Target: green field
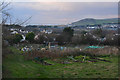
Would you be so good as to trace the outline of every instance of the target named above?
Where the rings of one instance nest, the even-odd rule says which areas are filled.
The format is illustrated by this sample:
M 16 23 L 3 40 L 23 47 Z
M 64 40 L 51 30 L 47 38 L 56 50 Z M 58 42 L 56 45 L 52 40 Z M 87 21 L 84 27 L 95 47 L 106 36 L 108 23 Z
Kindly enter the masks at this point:
M 36 61 L 30 60 L 26 60 L 23 55 L 19 54 L 21 52 L 19 52 L 13 48 L 13 52 L 14 51 L 16 52 L 13 54 L 7 54 L 3 59 L 3 78 L 118 78 L 118 57 L 116 56 L 106 57 L 108 56 L 103 57 L 99 57 L 111 61 L 111 62 L 100 61 L 96 62 L 83 62 L 85 63 L 75 62 L 72 61 L 68 64 L 64 64 L 58 63 L 50 59 L 46 59 L 46 61 L 54 65 L 44 65 L 34 62 Z M 67 60 L 65 59 L 60 59 L 62 60 Z M 58 60 L 60 60 L 59 59 L 55 59 Z

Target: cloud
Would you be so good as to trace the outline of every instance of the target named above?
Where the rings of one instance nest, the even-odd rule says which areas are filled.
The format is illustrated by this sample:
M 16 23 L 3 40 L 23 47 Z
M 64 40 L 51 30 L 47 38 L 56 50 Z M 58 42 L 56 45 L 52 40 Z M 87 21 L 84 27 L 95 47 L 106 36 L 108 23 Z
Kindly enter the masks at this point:
M 22 18 L 26 18 L 28 16 L 33 16 L 31 22 L 31 24 L 46 24 L 44 23 L 49 24 L 47 23 L 56 24 L 65 24 L 76 21 L 77 20 L 79 20 L 85 18 L 112 18 L 117 17 L 118 10 L 118 6 L 117 4 L 119 3 L 111 2 L 91 2 L 93 3 L 87 2 L 38 2 L 40 3 L 34 2 L 24 2 L 16 3 L 17 2 L 13 3 L 12 4 L 11 6 L 13 7 L 12 14 L 15 16 Z
M 92 9 L 97 8 L 99 8 L 97 9 L 102 8 L 109 8 L 117 6 L 118 8 L 117 4 L 119 3 L 107 2 L 98 2 L 100 3 L 96 2 L 77 2 L 79 3 L 75 2 L 37 2 L 39 3 L 35 2 L 22 2 L 18 3 L 13 3 L 13 6 L 20 8 L 24 8 L 29 9 L 41 11 L 40 10 L 46 11 L 44 10 L 49 11 L 53 11 L 57 10 L 58 11 L 70 11 L 77 10 L 81 10 L 89 8 L 94 8 Z
M 15 2 L 119 2 L 119 0 L 6 0 L 6 2 L 10 1 Z
M 28 2 L 24 3 L 20 2 L 22 3 L 13 3 L 13 6 L 17 6 L 19 8 L 23 7 L 27 9 L 38 10 L 38 11 L 42 10 L 47 11 L 53 11 L 51 10 L 55 11 L 53 10 L 67 11 L 72 10 L 72 7 L 74 6 L 67 4 L 69 3 L 65 3 L 61 2 L 63 3 L 49 2 L 42 2 L 38 3 L 34 2 L 30 3 L 31 2 L 26 3 Z M 26 4 L 27 4 L 27 5 L 26 6 Z

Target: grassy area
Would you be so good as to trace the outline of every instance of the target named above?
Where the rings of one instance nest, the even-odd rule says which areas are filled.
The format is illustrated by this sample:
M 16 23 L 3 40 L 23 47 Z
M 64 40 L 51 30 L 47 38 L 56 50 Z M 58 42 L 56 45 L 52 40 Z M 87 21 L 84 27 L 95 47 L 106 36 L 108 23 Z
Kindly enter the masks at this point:
M 36 61 L 30 60 L 25 60 L 24 56 L 20 54 L 16 54 L 18 51 L 11 47 L 12 49 L 15 53 L 6 55 L 3 59 L 3 78 L 117 78 L 118 76 L 118 58 L 116 56 L 106 57 L 100 57 L 110 61 L 112 62 L 99 61 L 97 62 L 83 62 L 85 63 L 78 62 L 74 62 L 72 61 L 68 64 L 64 64 L 58 63 L 55 61 L 50 59 L 46 59 L 46 61 L 53 64 L 54 65 L 44 65 L 34 62 Z M 60 59 L 62 62 L 62 60 L 66 60 L 64 59 Z M 60 60 L 59 59 L 55 59 L 58 60 Z
M 16 54 L 17 52 L 17 54 L 21 54 L 25 52 L 19 50 L 16 48 L 12 46 L 11 46 L 9 47 L 8 47 L 12 52 Z M 20 48 L 22 48 L 21 46 Z

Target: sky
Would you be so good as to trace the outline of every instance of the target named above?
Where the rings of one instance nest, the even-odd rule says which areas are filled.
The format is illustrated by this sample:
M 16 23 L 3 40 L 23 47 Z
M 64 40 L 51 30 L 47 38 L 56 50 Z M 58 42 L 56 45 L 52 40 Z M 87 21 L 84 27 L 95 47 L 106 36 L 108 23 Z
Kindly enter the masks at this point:
M 117 18 L 118 16 L 118 2 L 12 2 L 9 6 L 11 9 L 9 11 L 12 17 L 13 22 L 17 21 L 17 22 L 27 20 L 30 16 L 31 18 L 28 22 L 28 24 L 59 24 L 69 24 L 73 22 L 78 21 L 85 18 L 93 18 L 97 19 L 112 18 Z

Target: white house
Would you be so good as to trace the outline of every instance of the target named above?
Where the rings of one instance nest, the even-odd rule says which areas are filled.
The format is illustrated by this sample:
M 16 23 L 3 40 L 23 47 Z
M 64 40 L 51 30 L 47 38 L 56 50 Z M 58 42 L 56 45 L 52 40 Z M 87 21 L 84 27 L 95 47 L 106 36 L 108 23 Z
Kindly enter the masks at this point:
M 17 34 L 18 32 L 17 31 L 13 31 L 13 32 L 10 33 L 12 34 Z
M 26 36 L 22 35 L 23 39 L 21 39 L 21 41 L 19 42 L 21 42 L 25 41 L 25 37 Z

